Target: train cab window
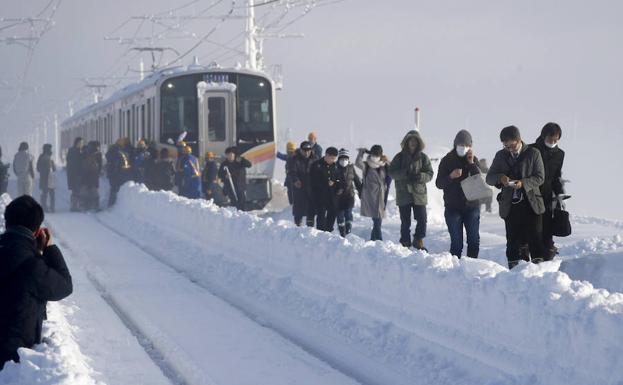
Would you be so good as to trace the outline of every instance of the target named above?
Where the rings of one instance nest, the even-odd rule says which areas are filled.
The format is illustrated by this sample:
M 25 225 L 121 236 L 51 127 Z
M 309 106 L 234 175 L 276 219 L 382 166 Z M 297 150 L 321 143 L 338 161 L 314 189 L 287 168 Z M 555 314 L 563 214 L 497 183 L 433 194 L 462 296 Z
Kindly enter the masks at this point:
M 182 132 L 187 131 L 187 141 L 196 141 L 198 138 L 198 113 L 197 90 L 196 85 L 201 79 L 201 75 L 189 75 L 180 77 L 168 79 L 162 84 L 161 89 L 160 111 L 161 115 L 160 120 L 160 141 L 165 142 L 170 138 L 175 140 Z
M 212 142 L 221 142 L 226 140 L 226 100 L 222 97 L 208 97 L 208 109 L 209 113 L 208 118 L 208 140 Z
M 243 140 L 273 140 L 272 107 L 271 101 L 272 97 L 272 91 L 270 82 L 262 78 L 256 76 L 240 75 L 238 81 L 238 110 L 237 127 L 239 138 Z

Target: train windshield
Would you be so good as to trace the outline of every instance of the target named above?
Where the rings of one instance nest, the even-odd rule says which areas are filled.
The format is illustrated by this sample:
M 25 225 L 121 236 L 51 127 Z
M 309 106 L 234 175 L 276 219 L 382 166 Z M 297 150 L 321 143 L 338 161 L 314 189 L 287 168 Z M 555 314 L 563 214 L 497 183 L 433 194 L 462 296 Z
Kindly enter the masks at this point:
M 245 75 L 239 75 L 238 80 L 237 132 L 239 141 L 243 142 L 264 141 L 272 141 L 273 130 L 271 97 L 272 95 L 271 84 L 263 78 Z
M 196 84 L 201 80 L 201 76 L 192 75 L 169 79 L 163 83 L 161 89 L 161 142 L 166 142 L 169 138 L 175 140 L 182 132 L 186 131 L 187 135 L 186 140 L 195 142 L 198 138 L 198 116 L 197 93 Z
M 165 142 L 170 138 L 174 140 L 183 132 L 187 132 L 186 141 L 198 141 L 198 111 L 197 82 L 204 81 L 227 82 L 236 84 L 237 115 L 236 119 L 237 133 L 237 140 L 240 144 L 269 142 L 274 140 L 273 133 L 272 94 L 271 83 L 266 79 L 258 76 L 230 73 L 210 73 L 186 75 L 169 79 L 161 85 L 161 142 Z

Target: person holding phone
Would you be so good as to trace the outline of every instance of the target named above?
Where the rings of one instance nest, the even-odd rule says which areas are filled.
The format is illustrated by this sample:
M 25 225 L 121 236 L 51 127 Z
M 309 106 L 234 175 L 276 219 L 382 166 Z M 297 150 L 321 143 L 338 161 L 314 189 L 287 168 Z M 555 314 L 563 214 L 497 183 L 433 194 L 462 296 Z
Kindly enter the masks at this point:
M 72 279 L 60 249 L 53 244 L 52 236 L 49 229 L 41 227 L 44 217 L 43 208 L 30 196 L 22 196 L 10 202 L 5 211 L 6 230 L 0 237 L 0 371 L 7 361 L 19 362 L 18 349 L 22 347 L 30 348 L 41 342 L 42 323 L 45 318 L 47 301 L 58 301 L 70 295 L 73 290 Z
M 507 243 L 506 252 L 509 268 L 514 268 L 521 259 L 537 263 L 543 261 L 545 253 L 543 249 L 542 234 L 542 215 L 545 211 L 544 202 L 539 188 L 544 182 L 545 172 L 542 158 L 540 152 L 536 149 L 527 145 L 522 141 L 519 129 L 513 125 L 501 129 L 500 138 L 504 148 L 497 152 L 486 177 L 486 183 L 501 190 L 497 198 L 499 205 L 499 213 L 505 222 Z M 529 254 L 520 252 L 524 244 L 528 244 Z

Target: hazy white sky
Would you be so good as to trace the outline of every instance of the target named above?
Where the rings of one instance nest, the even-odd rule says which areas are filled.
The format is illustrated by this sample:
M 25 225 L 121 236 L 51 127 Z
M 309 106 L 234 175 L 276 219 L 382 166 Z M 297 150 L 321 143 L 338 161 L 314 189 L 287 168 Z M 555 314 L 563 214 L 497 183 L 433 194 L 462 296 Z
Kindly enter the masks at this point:
M 381 143 L 391 153 L 396 151 L 401 137 L 412 125 L 413 106 L 422 107 L 423 134 L 431 147 L 450 146 L 456 131 L 465 127 L 472 132 L 478 156 L 490 159 L 499 147 L 498 131 L 509 123 L 519 126 L 527 142 L 533 142 L 545 122 L 556 121 L 564 128 L 561 145 L 567 152 L 564 176 L 572 180 L 567 190 L 575 196 L 570 207 L 581 213 L 623 219 L 623 207 L 617 200 L 623 185 L 617 171 L 623 164 L 617 153 L 623 142 L 620 104 L 623 100 L 623 22 L 623 3 L 616 1 L 482 1 L 349 0 L 316 9 L 287 31 L 305 33 L 306 39 L 267 41 L 265 53 L 269 64 L 283 64 L 286 88 L 279 94 L 278 119 L 282 133 L 290 129 L 297 142 L 310 130 L 318 131 L 322 144 L 350 145 L 350 126 L 354 134 L 353 146 Z M 56 16 L 56 26 L 44 37 L 36 51 L 26 83 L 43 86 L 37 95 L 30 94 L 20 100 L 16 109 L 2 117 L 0 145 L 14 147 L 17 138 L 3 133 L 27 130 L 55 111 L 66 113 L 66 100 L 85 93 L 80 79 L 108 73 L 135 76 L 139 61 L 131 53 L 118 60 L 126 47 L 102 40 L 131 15 L 150 14 L 185 3 L 189 0 L 64 0 Z M 0 79 L 13 81 L 25 64 L 24 49 L 0 44 Z M 49 0 L 5 0 L 0 3 L 0 17 L 33 15 Z M 225 42 L 242 30 L 242 22 L 233 22 L 220 28 L 212 39 Z M 223 52 L 206 43 L 196 51 L 204 63 Z M 189 25 L 188 29 L 204 35 L 215 23 L 207 20 Z M 175 40 L 161 43 L 182 50 L 194 42 Z M 138 23 L 128 24 L 116 34 L 133 36 Z M 232 4 L 225 0 L 214 12 L 219 15 Z M 0 92 L 0 103 L 10 102 L 7 90 Z M 204 0 L 197 6 L 204 9 L 212 0 Z M 12 154 L 15 148 L 4 148 L 6 154 Z

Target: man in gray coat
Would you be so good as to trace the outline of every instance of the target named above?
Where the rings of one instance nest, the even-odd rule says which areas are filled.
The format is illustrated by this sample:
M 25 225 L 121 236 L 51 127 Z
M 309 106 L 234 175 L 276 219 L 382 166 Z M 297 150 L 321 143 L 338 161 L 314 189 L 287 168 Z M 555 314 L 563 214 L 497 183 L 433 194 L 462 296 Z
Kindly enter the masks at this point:
M 29 148 L 28 143 L 22 142 L 14 158 L 13 166 L 13 170 L 17 178 L 18 197 L 24 195 L 32 196 L 34 176 L 33 157 L 29 152 Z
M 543 199 L 539 187 L 543 184 L 545 172 L 541 155 L 538 150 L 528 146 L 523 142 L 518 128 L 513 126 L 503 128 L 499 136 L 505 148 L 497 152 L 486 177 L 486 183 L 502 190 L 497 197 L 500 215 L 505 221 L 507 243 L 506 252 L 509 268 L 516 266 L 521 259 L 529 261 L 531 255 L 533 262 L 537 263 L 543 261 L 544 253 L 542 242 L 542 220 L 541 216 L 545 210 Z M 524 244 L 528 244 L 530 256 L 525 252 L 519 251 Z

